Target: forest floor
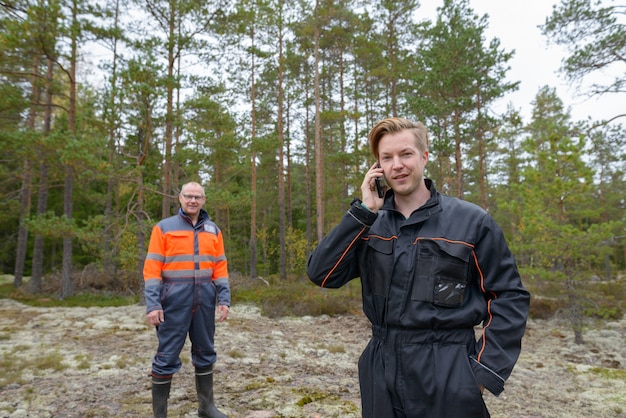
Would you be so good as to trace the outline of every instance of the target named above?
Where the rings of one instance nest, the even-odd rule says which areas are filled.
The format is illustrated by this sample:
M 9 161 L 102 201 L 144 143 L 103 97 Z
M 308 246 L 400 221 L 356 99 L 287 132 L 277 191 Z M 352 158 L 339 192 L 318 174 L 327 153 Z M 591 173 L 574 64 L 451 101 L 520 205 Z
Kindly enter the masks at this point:
M 35 308 L 7 299 L 0 299 L 0 417 L 151 417 L 151 394 L 148 372 L 157 341 L 154 330 L 144 322 L 144 307 L 138 306 L 95 308 Z M 272 319 L 262 316 L 257 308 L 249 305 L 233 305 L 228 321 L 218 324 L 216 332 L 218 359 L 215 368 L 215 399 L 222 411 L 235 418 L 306 417 L 361 417 L 357 372 L 357 361 L 369 338 L 370 331 L 367 320 L 361 315 L 307 317 Z M 572 332 L 556 320 L 529 320 L 521 356 L 501 396 L 497 398 L 486 392 L 485 399 L 493 417 L 626 417 L 626 320 L 607 322 L 586 329 L 584 345 L 574 345 Z M 195 417 L 197 405 L 188 343 L 182 354 L 183 368 L 174 377 L 170 401 L 170 417 Z

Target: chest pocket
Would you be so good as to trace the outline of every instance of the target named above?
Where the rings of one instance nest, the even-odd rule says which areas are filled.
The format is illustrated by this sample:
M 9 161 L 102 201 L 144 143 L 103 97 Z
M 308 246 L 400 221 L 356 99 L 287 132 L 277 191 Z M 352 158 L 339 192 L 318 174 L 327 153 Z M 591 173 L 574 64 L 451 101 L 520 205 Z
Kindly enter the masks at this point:
M 217 246 L 218 239 L 216 234 L 212 232 L 204 231 L 199 231 L 198 236 L 199 254 L 202 256 L 210 255 L 213 256 L 219 256 Z
M 167 239 L 165 244 L 166 248 L 166 256 L 189 256 L 193 254 L 193 231 L 172 231 L 167 234 Z
M 366 264 L 368 267 L 368 274 L 365 276 L 369 278 L 368 283 L 364 283 L 364 286 L 368 286 L 371 293 L 380 296 L 387 296 L 391 277 L 391 271 L 393 263 L 393 254 L 394 240 L 390 239 L 383 239 L 370 236 L 368 243 L 368 247 Z
M 470 263 L 472 248 L 467 245 L 440 240 L 425 239 L 417 241 L 415 263 L 413 270 L 413 284 L 411 294 L 412 300 L 430 302 L 443 307 L 459 307 L 463 304 L 466 288 L 469 282 L 470 272 Z

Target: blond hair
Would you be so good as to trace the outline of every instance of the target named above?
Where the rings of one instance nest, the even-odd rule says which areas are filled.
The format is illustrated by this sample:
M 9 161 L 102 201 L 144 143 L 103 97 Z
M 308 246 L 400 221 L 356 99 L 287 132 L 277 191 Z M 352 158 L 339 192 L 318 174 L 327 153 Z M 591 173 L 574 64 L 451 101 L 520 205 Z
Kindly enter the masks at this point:
M 387 134 L 400 132 L 404 130 L 409 130 L 413 135 L 416 141 L 417 148 L 422 152 L 427 151 L 429 146 L 429 138 L 427 129 L 422 122 L 414 122 L 403 118 L 394 117 L 381 120 L 372 128 L 368 136 L 371 152 L 377 160 L 379 156 L 378 149 L 379 143 L 383 136 Z

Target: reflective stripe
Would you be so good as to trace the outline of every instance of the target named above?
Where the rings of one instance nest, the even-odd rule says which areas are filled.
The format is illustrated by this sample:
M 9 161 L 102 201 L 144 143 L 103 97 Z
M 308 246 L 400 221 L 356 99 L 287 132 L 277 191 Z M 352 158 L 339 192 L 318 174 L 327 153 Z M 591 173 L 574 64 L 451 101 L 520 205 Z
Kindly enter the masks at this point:
M 228 285 L 229 283 L 229 279 L 226 277 L 222 277 L 224 278 L 218 278 L 213 280 L 216 285 Z
M 154 253 L 147 253 L 146 258 L 146 260 L 152 260 L 162 262 L 166 259 L 165 258 L 162 254 Z
M 174 263 L 187 262 L 194 262 L 194 255 L 192 254 L 184 254 L 186 255 L 182 255 L 168 256 L 164 257 L 164 264 Z
M 197 262 L 215 262 L 226 261 L 225 254 L 217 257 L 212 255 L 201 255 L 185 254 L 183 255 L 167 256 L 160 259 L 157 261 L 161 261 L 165 264 L 171 263 L 190 262 L 196 263 Z M 155 259 L 154 257 L 150 259 Z
M 201 277 L 199 278 L 205 277 L 212 280 L 213 269 L 196 270 L 194 269 L 186 269 L 184 270 L 162 270 L 162 276 L 163 280 L 169 279 L 184 278 L 197 277 Z

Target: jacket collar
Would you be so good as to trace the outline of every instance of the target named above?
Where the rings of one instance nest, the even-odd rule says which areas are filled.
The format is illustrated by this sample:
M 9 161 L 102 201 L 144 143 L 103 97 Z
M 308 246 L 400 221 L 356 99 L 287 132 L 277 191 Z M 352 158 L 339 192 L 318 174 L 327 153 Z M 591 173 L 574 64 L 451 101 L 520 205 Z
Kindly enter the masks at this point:
M 195 226 L 196 227 L 203 224 L 206 221 L 210 219 L 209 215 L 208 214 L 204 209 L 200 209 L 199 215 L 198 217 L 198 221 Z M 179 207 L 178 213 L 185 221 L 191 225 L 193 225 L 193 223 L 191 219 L 182 209 L 182 207 Z

